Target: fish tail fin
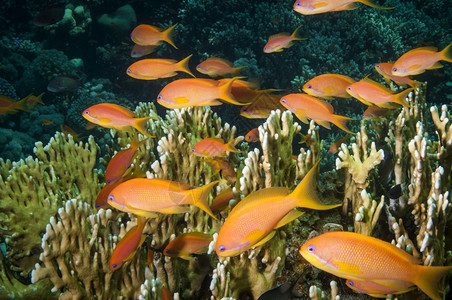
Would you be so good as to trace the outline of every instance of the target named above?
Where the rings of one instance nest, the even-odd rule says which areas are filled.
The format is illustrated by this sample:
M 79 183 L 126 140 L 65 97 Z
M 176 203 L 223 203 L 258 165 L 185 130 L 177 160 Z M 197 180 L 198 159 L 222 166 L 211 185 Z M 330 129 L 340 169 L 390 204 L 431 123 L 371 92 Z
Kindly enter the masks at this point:
M 176 24 L 167 29 L 163 31 L 163 40 L 170 44 L 176 49 L 178 49 L 178 47 L 176 47 L 172 39 L 172 32 L 174 28 L 179 24 L 177 22 Z
M 226 146 L 226 151 L 239 153 L 243 153 L 243 151 L 238 150 L 235 148 L 236 140 L 237 139 L 233 139 L 227 143 Z
M 308 38 L 302 38 L 298 36 L 298 33 L 299 29 L 303 26 L 301 25 L 297 27 L 291 35 L 294 40 L 305 40 Z
M 356 133 L 350 131 L 347 126 L 346 123 L 346 122 L 350 120 L 354 120 L 353 118 L 337 115 L 333 115 L 333 120 L 332 118 L 331 122 L 344 131 L 351 134 L 355 135 Z
M 324 205 L 320 200 L 317 194 L 316 189 L 316 183 L 317 169 L 319 165 L 320 161 L 319 159 L 305 176 L 295 189 L 289 196 L 296 199 L 296 206 L 306 208 L 320 210 L 326 210 L 334 208 L 342 205 L 343 204 L 328 205 Z
M 415 88 L 410 88 L 408 89 L 407 89 L 398 94 L 395 94 L 393 103 L 394 102 L 403 106 L 407 107 L 411 107 L 407 101 L 406 100 L 407 96 L 408 98 L 409 93 L 413 91 L 414 89 Z
M 218 98 L 223 100 L 229 103 L 237 105 L 245 105 L 250 103 L 246 103 L 238 102 L 232 94 L 231 90 L 233 82 L 238 79 L 241 79 L 246 77 L 234 77 L 232 78 L 222 85 L 218 87 L 220 90 L 220 94 Z
M 190 205 L 191 204 L 199 208 L 216 220 L 218 220 L 218 219 L 213 213 L 210 208 L 208 204 L 208 197 L 214 185 L 218 183 L 220 181 L 218 180 L 205 185 L 201 187 L 186 191 L 190 193 L 191 197 Z
M 155 136 L 153 136 L 148 133 L 147 132 L 145 128 L 146 125 L 148 120 L 151 119 L 155 119 L 152 117 L 145 117 L 143 118 L 135 118 L 134 121 L 133 127 L 143 134 L 148 137 L 155 138 Z
M 42 104 L 40 105 L 45 105 L 45 104 L 42 100 L 42 96 L 46 93 L 44 92 L 43 92 L 36 97 L 37 99 L 37 103 Z
M 359 0 L 357 1 L 368 6 L 370 6 L 374 8 L 381 9 L 386 9 L 384 10 L 393 9 L 396 7 L 385 7 L 377 5 L 373 3 L 369 0 Z
M 196 76 L 192 74 L 189 68 L 188 62 L 189 60 L 193 55 L 192 54 L 190 55 L 179 62 L 177 63 L 178 69 L 178 70 L 186 73 L 190 75 L 195 78 L 196 78 Z
M 442 60 L 444 60 L 448 62 L 452 62 L 452 44 L 451 42 L 446 48 L 441 51 Z
M 428 266 L 416 266 L 422 269 L 418 271 L 418 275 L 414 278 L 413 283 L 417 285 L 423 292 L 433 299 L 438 300 L 443 299 L 438 288 L 438 284 L 442 277 L 448 272 L 452 270 L 452 266 L 441 266 L 443 267 L 435 266 L 434 267 Z
M 145 143 L 148 138 L 147 136 L 145 139 L 144 139 L 140 141 L 139 142 L 137 133 L 135 133 L 132 139 L 131 145 L 130 148 L 134 148 L 137 149 L 142 145 Z
M 248 67 L 249 66 L 244 65 L 246 66 L 235 67 L 233 73 L 234 75 L 238 75 L 238 73 L 239 73 L 241 69 Z

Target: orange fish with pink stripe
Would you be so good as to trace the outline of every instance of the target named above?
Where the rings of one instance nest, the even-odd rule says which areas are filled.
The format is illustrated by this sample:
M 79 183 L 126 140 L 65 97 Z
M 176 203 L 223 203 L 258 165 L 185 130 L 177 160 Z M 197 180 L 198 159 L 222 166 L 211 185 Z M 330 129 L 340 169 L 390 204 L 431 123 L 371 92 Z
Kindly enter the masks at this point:
M 241 69 L 245 68 L 247 66 L 234 67 L 230 61 L 220 58 L 212 57 L 205 60 L 199 64 L 196 68 L 200 73 L 205 74 L 211 77 L 223 76 L 225 75 L 232 74 L 237 75 Z
M 425 293 L 434 300 L 442 299 L 438 287 L 438 283 L 447 272 L 452 270 L 452 266 L 443 267 L 439 266 L 435 267 L 419 265 L 420 260 L 392 244 L 369 236 L 351 232 L 337 231 L 322 234 L 305 242 L 299 250 L 300 254 L 310 263 L 316 267 L 333 275 L 351 280 L 368 281 L 392 289 L 400 291 L 407 289 L 407 282 L 416 285 Z
M 293 6 L 294 11 L 304 15 L 310 15 L 336 11 L 351 10 L 358 8 L 357 2 L 376 8 L 381 9 L 392 9 L 395 7 L 384 7 L 377 5 L 373 3 L 369 0 L 296 0 Z
M 166 78 L 176 76 L 178 72 L 184 72 L 188 74 L 193 77 L 195 77 L 189 69 L 188 62 L 192 55 L 190 55 L 182 60 L 178 62 L 172 59 L 146 59 L 140 60 L 130 65 L 126 72 L 129 76 L 136 79 L 147 80 L 155 80 L 161 78 Z
M 285 32 L 284 33 L 280 33 L 270 36 L 267 43 L 266 44 L 263 49 L 264 53 L 280 52 L 284 50 L 286 48 L 293 46 L 293 41 L 301 40 L 305 40 L 308 38 L 301 38 L 297 36 L 298 32 L 302 25 L 300 25 L 300 26 L 296 28 L 292 34 Z
M 423 83 L 418 81 L 413 80 L 408 76 L 398 76 L 392 75 L 393 63 L 379 63 L 375 65 L 375 68 L 379 74 L 383 76 L 387 84 L 389 85 L 391 80 L 395 82 L 396 84 L 406 86 L 404 85 L 409 85 L 409 86 L 414 88 Z
M 175 45 L 172 39 L 172 33 L 173 29 L 178 25 L 176 24 L 167 29 L 163 30 L 157 27 L 150 25 L 145 24 L 141 24 L 134 28 L 130 36 L 134 43 L 142 46 L 159 45 L 163 41 L 167 42 L 175 48 L 178 49 Z
M 312 96 L 319 97 L 327 99 L 335 99 L 332 97 L 350 98 L 350 96 L 346 90 L 347 86 L 348 86 L 356 81 L 348 76 L 337 74 L 323 74 L 313 78 L 306 83 L 303 87 L 303 91 L 308 94 Z

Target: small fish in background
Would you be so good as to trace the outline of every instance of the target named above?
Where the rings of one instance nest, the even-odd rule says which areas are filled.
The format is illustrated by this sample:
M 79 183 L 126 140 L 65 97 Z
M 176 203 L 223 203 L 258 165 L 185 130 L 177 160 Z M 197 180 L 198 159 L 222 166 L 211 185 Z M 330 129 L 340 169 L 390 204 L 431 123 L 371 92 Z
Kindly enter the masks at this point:
M 245 68 L 247 66 L 234 67 L 230 61 L 220 58 L 212 57 L 205 60 L 199 64 L 196 68 L 199 73 L 205 74 L 211 77 L 223 76 L 230 74 L 237 75 L 241 69 Z
M 92 123 L 99 125 L 106 128 L 113 128 L 124 131 L 128 132 L 132 132 L 132 128 L 134 128 L 143 134 L 148 137 L 155 137 L 146 132 L 145 127 L 149 119 L 157 119 L 151 116 L 142 118 L 134 118 L 135 114 L 128 109 L 122 106 L 116 104 L 108 103 L 100 103 L 102 104 L 97 104 L 85 109 L 82 115 L 85 119 Z
M 280 103 L 293 113 L 294 113 L 297 118 L 304 123 L 308 124 L 308 118 L 314 120 L 318 124 L 330 130 L 330 123 L 332 123 L 341 129 L 349 133 L 354 134 L 346 127 L 346 122 L 354 119 L 343 116 L 335 115 L 333 106 L 327 102 L 321 99 L 305 94 L 289 94 L 281 97 Z
M 223 139 L 219 138 L 205 138 L 200 141 L 192 148 L 192 152 L 197 156 L 209 158 L 214 157 L 222 157 L 226 156 L 226 152 L 230 152 L 243 153 L 234 147 L 236 140 L 234 139 L 225 144 Z
M 178 25 L 176 24 L 167 29 L 163 30 L 157 27 L 150 25 L 145 24 L 141 24 L 134 28 L 130 36 L 133 42 L 138 45 L 144 46 L 155 45 L 159 45 L 163 40 L 171 45 L 176 49 L 178 49 L 173 42 L 172 37 L 172 33 L 173 29 Z
M 423 83 L 418 81 L 413 80 L 408 76 L 398 76 L 392 75 L 393 65 L 393 63 L 379 63 L 375 65 L 375 68 L 379 74 L 383 76 L 386 83 L 389 85 L 391 81 L 393 81 L 397 84 L 402 86 L 406 86 L 407 85 L 411 87 L 415 88 L 421 84 Z
M 240 115 L 246 118 L 253 119 L 259 119 L 268 118 L 272 110 L 278 109 L 282 111 L 287 110 L 282 104 L 281 106 L 280 100 L 281 96 L 279 95 L 267 93 L 263 93 L 258 95 L 254 98 L 252 103 L 242 106 L 240 111 Z
M 252 128 L 245 136 L 245 141 L 250 142 L 259 142 L 259 132 L 258 128 Z
M 394 62 L 392 70 L 392 75 L 399 76 L 404 76 L 415 75 L 423 73 L 427 70 L 442 68 L 443 66 L 439 61 L 443 60 L 448 62 L 452 62 L 452 43 L 445 48 L 441 51 L 438 52 L 436 47 L 422 47 L 410 50 L 404 54 L 398 59 Z
M 16 101 L 5 95 L 0 95 L 0 115 L 5 114 L 10 114 L 17 113 L 18 109 L 27 112 L 31 112 L 31 111 L 27 106 L 26 102 L 28 96 L 20 100 Z
M 304 295 L 302 293 L 295 290 L 295 287 L 297 283 L 301 277 L 296 280 L 296 281 L 292 283 L 290 282 L 286 282 L 277 286 L 277 287 L 271 289 L 262 294 L 257 300 L 288 300 L 294 298 L 300 298 Z
M 413 283 L 401 281 L 397 284 L 403 286 L 404 283 L 407 288 L 400 290 L 394 289 L 381 285 L 368 281 L 362 281 L 356 280 L 346 279 L 346 285 L 353 290 L 358 293 L 364 293 L 376 298 L 387 298 L 388 294 L 396 295 L 408 292 L 414 289 L 416 287 Z
M 201 232 L 191 232 L 189 233 L 185 233 L 178 236 L 169 243 L 163 251 L 163 255 L 171 257 L 178 257 L 186 260 L 190 260 L 194 259 L 193 254 L 202 254 L 207 252 L 209 245 L 213 238 L 209 235 Z
M 296 28 L 292 34 L 285 32 L 276 34 L 269 37 L 268 41 L 264 47 L 263 49 L 264 53 L 268 53 L 279 52 L 283 51 L 286 48 L 293 46 L 293 41 L 301 40 L 305 40 L 308 38 L 301 38 L 297 36 L 298 32 L 302 25 L 300 25 L 300 26 Z
M 43 126 L 53 125 L 55 123 L 51 120 L 45 119 L 43 119 L 41 123 Z
M 236 172 L 233 166 L 226 158 L 220 157 L 214 157 L 212 158 L 208 158 L 203 160 L 209 165 L 212 170 L 212 172 L 211 176 L 218 174 L 221 170 L 221 174 L 223 178 L 227 180 L 228 184 L 232 184 L 236 182 L 238 174 Z
M 353 232 L 335 231 L 321 234 L 306 241 L 301 247 L 299 251 L 303 258 L 316 267 L 333 275 L 350 280 L 369 281 L 382 286 L 400 291 L 407 289 L 407 282 L 416 285 L 425 293 L 434 300 L 443 299 L 438 288 L 438 283 L 446 273 L 452 270 L 452 266 L 428 266 L 420 265 L 421 261 L 398 247 L 382 240 Z
M 55 93 L 72 92 L 76 90 L 80 87 L 81 83 L 80 82 L 77 78 L 71 76 L 61 75 L 54 78 L 48 83 L 47 88 L 48 91 Z
M 65 3 L 60 3 L 58 4 L 53 4 L 48 6 L 41 11 L 33 20 L 33 24 L 39 27 L 41 27 L 57 23 L 58 22 L 63 18 L 65 11 Z
M 234 197 L 232 188 L 228 188 L 217 195 L 212 202 L 211 206 L 210 207 L 213 213 L 217 214 L 229 208 L 229 203 Z
M 411 92 L 415 89 L 411 88 L 407 89 L 397 94 L 395 94 L 390 90 L 379 83 L 372 80 L 366 77 L 358 82 L 356 82 L 347 87 L 347 92 L 353 97 L 359 100 L 364 104 L 369 106 L 374 105 L 381 107 L 390 109 L 394 109 L 398 108 L 397 104 L 407 107 L 410 107 L 406 100 L 410 92 Z
M 157 46 L 158 45 L 148 45 L 144 46 L 135 44 L 132 49 L 131 52 L 130 56 L 134 58 L 138 58 L 144 56 L 145 56 L 154 52 Z
M 119 242 L 114 249 L 109 262 L 110 270 L 115 270 L 122 266 L 125 262 L 131 260 L 144 241 L 146 236 L 142 234 L 147 221 L 146 218 L 138 216 L 137 219 L 137 225 L 131 228 Z
M 362 117 L 364 119 L 375 119 L 388 115 L 392 110 L 387 108 L 381 107 L 375 105 L 371 105 L 363 112 Z
M 357 81 L 347 76 L 336 74 L 323 74 L 313 78 L 306 83 L 303 87 L 303 91 L 308 94 L 312 96 L 318 97 L 331 100 L 335 97 L 346 98 L 350 98 L 350 96 L 346 90 L 347 86 Z
M 331 155 L 333 155 L 337 153 L 340 146 L 348 140 L 351 136 L 352 135 L 348 134 L 347 135 L 343 137 L 338 139 L 334 142 L 332 144 L 329 149 L 328 153 Z
M 32 109 L 38 104 L 45 105 L 43 101 L 42 100 L 42 96 L 46 93 L 44 92 L 43 92 L 37 96 L 31 94 L 26 97 L 26 104 L 27 108 Z
M 369 0 L 296 0 L 293 6 L 293 10 L 301 14 L 306 15 L 310 15 L 330 12 L 347 10 L 351 10 L 355 9 L 359 7 L 356 3 L 357 2 L 376 8 L 381 9 L 393 9 L 396 7 L 384 7 L 377 5 L 373 3 Z
M 73 137 L 74 141 L 79 142 L 84 138 L 81 134 L 75 132 L 72 128 L 67 125 L 63 124 L 61 124 L 60 127 L 61 133 L 62 133 L 67 136 L 70 134 Z
M 140 60 L 130 65 L 126 72 L 129 76 L 136 79 L 147 80 L 155 80 L 155 79 L 172 77 L 177 75 L 177 72 L 184 72 L 194 77 L 195 77 L 189 69 L 188 62 L 192 55 L 190 55 L 179 62 L 175 60 L 171 59 L 146 59 Z

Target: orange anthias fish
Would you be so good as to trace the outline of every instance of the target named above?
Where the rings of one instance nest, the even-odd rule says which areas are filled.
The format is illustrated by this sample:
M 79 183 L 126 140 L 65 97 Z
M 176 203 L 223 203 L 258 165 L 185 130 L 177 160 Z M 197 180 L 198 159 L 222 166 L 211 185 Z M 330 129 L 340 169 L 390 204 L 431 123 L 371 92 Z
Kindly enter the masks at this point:
M 179 62 L 175 60 L 171 59 L 146 59 L 140 60 L 136 62 L 129 66 L 126 73 L 131 77 L 136 79 L 147 80 L 155 80 L 155 79 L 172 77 L 178 74 L 176 72 L 184 72 L 194 77 L 195 77 L 189 70 L 188 62 L 192 54 Z
M 185 233 L 178 236 L 167 245 L 163 252 L 164 256 L 175 257 L 179 257 L 186 260 L 190 260 L 193 259 L 192 254 L 202 254 L 207 252 L 209 245 L 213 238 L 209 235 L 201 232 L 191 232 L 189 233 Z
M 235 138 L 229 142 L 225 144 L 223 139 L 219 138 L 206 138 L 195 144 L 196 145 L 192 148 L 192 152 L 197 156 L 206 157 L 218 157 L 218 156 L 222 157 L 226 156 L 226 152 L 233 152 L 242 153 L 238 150 L 234 147 L 235 142 Z
M 138 216 L 137 221 L 137 225 L 130 229 L 122 239 L 118 243 L 113 251 L 112 255 L 110 259 L 110 270 L 114 270 L 120 267 L 127 261 L 133 258 L 137 250 L 145 240 L 145 236 L 142 234 L 146 223 L 146 219 L 142 217 Z
M 172 214 L 188 212 L 189 208 L 185 205 L 193 205 L 203 210 L 212 217 L 216 219 L 209 207 L 207 202 L 210 191 L 218 181 L 215 181 L 198 188 L 190 189 L 188 184 L 166 180 L 142 178 L 136 178 L 124 182 L 119 185 L 112 191 L 108 197 L 108 204 L 121 211 L 128 212 L 147 217 L 155 217 L 159 213 Z
M 112 183 L 116 181 L 123 176 L 129 171 L 131 170 L 130 167 L 136 157 L 138 153 L 137 152 L 138 148 L 146 142 L 147 138 L 139 142 L 137 134 L 135 134 L 129 148 L 120 151 L 115 154 L 108 164 L 105 173 L 106 184 Z
M 137 58 L 150 54 L 154 52 L 157 45 L 149 45 L 143 46 L 136 44 L 135 44 L 132 49 L 131 52 L 131 57 L 136 58 Z
M 83 138 L 83 137 L 80 133 L 76 133 L 72 128 L 67 125 L 63 125 L 63 123 L 60 127 L 61 133 L 62 133 L 67 136 L 70 135 L 73 137 L 74 141 L 78 142 L 82 140 Z
M 300 25 L 300 26 L 296 28 L 294 32 L 291 34 L 284 32 L 285 33 L 280 33 L 270 36 L 268 41 L 264 47 L 263 49 L 264 53 L 281 52 L 284 48 L 288 48 L 292 46 L 293 45 L 293 41 L 300 40 L 305 40 L 308 38 L 303 38 L 297 37 L 298 30 L 300 29 L 302 25 Z
M 45 105 L 42 100 L 42 96 L 46 93 L 44 92 L 43 92 L 37 96 L 35 96 L 32 94 L 28 95 L 26 98 L 26 104 L 27 108 L 31 109 L 35 107 L 38 103 L 42 105 Z
M 230 162 L 224 158 L 222 157 L 213 157 L 213 158 L 203 160 L 212 168 L 212 172 L 211 176 L 215 175 L 221 171 L 222 177 L 227 180 L 229 184 L 233 184 L 236 180 L 237 175 L 234 168 Z
M 3 95 L 0 95 L 0 114 L 2 114 L 9 113 L 9 114 L 18 112 L 16 111 L 19 110 L 23 110 L 21 111 L 32 112 L 28 108 L 26 103 L 27 99 L 30 95 L 18 101 L 16 101 L 7 96 Z
M 165 30 L 161 30 L 160 28 L 150 25 L 142 24 L 135 27 L 130 36 L 133 42 L 137 44 L 142 46 L 157 45 L 164 41 L 170 44 L 177 49 L 175 45 L 172 40 L 172 33 L 173 29 L 178 25 L 176 24 Z
M 344 75 L 334 74 L 323 74 L 313 78 L 306 83 L 303 87 L 303 91 L 308 94 L 312 96 L 319 97 L 327 99 L 335 99 L 332 97 L 350 98 L 350 96 L 346 90 L 347 86 L 348 86 L 356 81 L 349 77 Z
M 387 115 L 391 110 L 392 109 L 389 109 L 381 107 L 375 105 L 371 105 L 373 106 L 370 106 L 364 111 L 362 115 L 363 119 L 374 119 L 383 116 Z
M 282 104 L 281 106 L 280 100 L 281 96 L 280 95 L 265 93 L 263 93 L 254 98 L 252 103 L 248 105 L 243 106 L 240 111 L 240 115 L 246 118 L 253 119 L 268 118 L 272 110 L 276 110 L 278 109 L 282 111 L 287 110 Z
M 149 119 L 155 119 L 154 117 L 134 118 L 134 113 L 128 109 L 122 106 L 116 104 L 108 103 L 100 103 L 92 106 L 84 110 L 82 116 L 90 122 L 101 126 L 107 128 L 113 128 L 124 131 L 128 132 L 132 132 L 132 127 L 136 129 L 143 134 L 148 137 L 155 137 L 146 132 L 145 125 Z
M 336 11 L 351 10 L 358 8 L 357 2 L 376 8 L 381 9 L 392 9 L 395 7 L 385 7 L 379 6 L 375 4 L 368 0 L 296 0 L 293 6 L 294 11 L 304 15 L 310 15 L 323 13 Z
M 245 141 L 250 142 L 259 142 L 259 132 L 258 128 L 252 128 L 245 136 Z
M 404 76 L 406 77 L 392 75 L 393 63 L 380 63 L 375 65 L 375 69 L 376 69 L 378 73 L 384 77 L 386 83 L 389 85 L 391 80 L 395 82 L 396 84 L 404 86 L 406 85 L 410 86 L 414 88 L 423 83 L 421 82 L 412 80 L 409 76 Z
M 330 130 L 330 122 L 334 124 L 341 129 L 349 133 L 355 134 L 349 130 L 346 125 L 346 121 L 354 119 L 334 114 L 333 106 L 325 101 L 306 94 L 289 94 L 281 98 L 280 103 L 293 113 L 304 123 L 308 123 L 307 118 L 311 119 L 320 125 Z
M 212 79 L 202 79 L 198 78 L 182 79 L 176 80 L 169 83 L 162 89 L 157 98 L 158 103 L 167 108 L 178 108 L 196 106 L 202 106 L 209 105 L 213 106 L 223 104 L 216 99 L 220 99 L 232 104 L 241 105 L 245 103 L 237 102 L 231 92 L 231 84 L 238 78 L 235 77 L 228 80 L 226 83 L 219 85 L 217 81 Z
M 43 119 L 41 123 L 42 123 L 43 126 L 46 126 L 54 124 L 55 123 L 51 120 L 45 119 Z
M 406 101 L 408 94 L 414 89 L 412 88 L 407 89 L 397 94 L 393 94 L 393 92 L 382 85 L 366 77 L 360 81 L 354 83 L 347 87 L 347 92 L 353 97 L 357 99 L 366 105 L 370 106 L 375 105 L 380 107 L 392 109 L 397 108 L 394 103 L 408 107 L 410 106 Z
M 340 146 L 348 140 L 351 136 L 352 135 L 348 134 L 347 135 L 343 137 L 338 139 L 334 142 L 333 142 L 328 151 L 330 155 L 333 155 L 337 153 Z
M 214 198 L 210 207 L 213 213 L 216 214 L 225 210 L 229 207 L 229 203 L 234 197 L 232 188 L 229 188 L 223 191 Z
M 411 50 L 402 55 L 398 60 L 394 63 L 392 71 L 392 75 L 399 76 L 404 76 L 421 74 L 427 70 L 435 69 L 443 67 L 443 65 L 439 63 L 440 59 L 448 62 L 452 62 L 452 43 L 442 50 L 443 51 L 438 52 L 436 47 L 422 47 Z
M 437 287 L 438 282 L 445 273 L 452 270 L 452 266 L 442 267 L 432 267 L 419 265 L 420 261 L 394 245 L 372 237 L 352 232 L 336 231 L 325 233 L 306 241 L 299 251 L 302 256 L 310 263 L 320 269 L 336 276 L 352 280 L 369 281 L 399 291 L 406 290 L 407 286 L 406 282 L 415 284 L 432 299 L 438 300 L 442 298 Z
M 218 256 L 224 257 L 237 255 L 249 249 L 263 244 L 272 238 L 275 233 L 274 229 L 281 227 L 303 214 L 303 212 L 296 210 L 295 207 L 300 207 L 319 210 L 323 210 L 332 209 L 343 204 L 327 205 L 322 204 L 315 191 L 315 186 L 316 170 L 319 163 L 318 161 L 306 175 L 294 191 L 289 194 L 287 187 L 272 187 L 259 190 L 250 194 L 242 200 L 233 208 L 219 232 L 216 244 L 216 252 Z
M 387 294 L 400 294 L 405 293 L 414 289 L 415 285 L 409 282 L 405 282 L 407 288 L 403 290 L 397 290 L 380 285 L 372 282 L 346 279 L 346 285 L 355 291 L 359 293 L 364 293 L 376 298 L 387 298 Z M 401 281 L 400 284 L 403 285 L 404 281 Z
M 211 77 L 223 76 L 229 74 L 237 75 L 240 70 L 246 66 L 237 67 L 233 67 L 233 64 L 229 61 L 225 59 L 217 58 L 213 57 L 205 60 L 199 64 L 196 68 L 200 73 L 205 74 Z

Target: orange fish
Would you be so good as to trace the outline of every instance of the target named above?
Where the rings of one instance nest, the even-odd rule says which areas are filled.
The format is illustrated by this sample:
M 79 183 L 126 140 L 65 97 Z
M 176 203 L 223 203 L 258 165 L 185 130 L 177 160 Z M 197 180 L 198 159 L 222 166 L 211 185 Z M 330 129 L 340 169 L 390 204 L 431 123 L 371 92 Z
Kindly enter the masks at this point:
M 135 44 L 132 49 L 131 52 L 131 57 L 136 58 L 137 58 L 150 54 L 154 52 L 157 45 L 149 45 L 143 46 L 136 44 Z
M 185 233 L 178 236 L 167 245 L 163 252 L 164 256 L 175 257 L 179 257 L 186 260 L 190 260 L 193 259 L 192 254 L 202 254 L 207 252 L 209 245 L 213 238 L 209 235 L 201 232 L 191 232 L 189 233 Z
M 35 96 L 32 94 L 28 95 L 26 98 L 26 104 L 27 108 L 31 109 L 35 107 L 38 103 L 42 105 L 45 105 L 42 100 L 42 96 L 46 93 L 44 92 L 38 95 L 39 96 Z
M 82 140 L 83 138 L 84 137 L 80 134 L 75 132 L 72 128 L 67 125 L 62 125 L 64 124 L 60 125 L 60 129 L 61 133 L 62 133 L 67 136 L 70 135 L 73 137 L 74 141 L 78 142 Z
M 128 212 L 147 217 L 153 217 L 157 216 L 156 212 L 168 214 L 184 213 L 190 211 L 186 205 L 193 205 L 203 210 L 215 219 L 216 218 L 211 211 L 207 203 L 209 194 L 212 188 L 219 181 L 215 181 L 198 188 L 190 189 L 188 184 L 166 180 L 142 178 L 136 178 L 124 182 L 119 185 L 112 191 L 108 197 L 108 204 L 121 211 Z
M 397 294 L 405 293 L 415 288 L 414 284 L 405 281 L 406 289 L 400 291 L 383 286 L 372 282 L 346 279 L 346 285 L 355 291 L 359 293 L 364 293 L 377 298 L 387 298 L 388 293 L 392 295 Z M 403 285 L 404 283 L 402 280 L 399 284 Z
M 380 107 L 375 105 L 371 105 L 373 106 L 370 106 L 363 112 L 362 117 L 365 119 L 374 119 L 383 116 L 387 115 L 391 110 L 387 108 Z
M 381 9 L 392 9 L 395 7 L 385 7 L 379 6 L 375 4 L 368 0 L 296 0 L 293 6 L 294 11 L 304 15 L 310 15 L 323 13 L 336 11 L 351 10 L 358 8 L 357 2 L 376 8 Z
M 147 80 L 155 80 L 155 79 L 172 77 L 178 74 L 176 72 L 184 72 L 194 77 L 196 77 L 189 71 L 188 61 L 192 55 L 190 55 L 179 62 L 175 60 L 171 59 L 146 59 L 140 60 L 136 62 L 129 66 L 126 73 L 131 77 L 136 79 Z
M 302 256 L 310 263 L 320 269 L 336 276 L 352 280 L 369 281 L 393 289 L 400 291 L 407 288 L 406 282 L 416 285 L 431 298 L 437 300 L 442 299 L 437 287 L 438 282 L 445 273 L 452 270 L 452 266 L 442 267 L 432 267 L 419 265 L 419 260 L 392 244 L 369 236 L 351 232 L 336 231 L 322 234 L 306 241 L 299 251 Z
M 132 41 L 136 44 L 143 46 L 155 45 L 159 45 L 162 40 L 170 44 L 175 48 L 178 49 L 175 45 L 172 40 L 172 33 L 173 29 L 178 25 L 176 24 L 165 30 L 161 30 L 160 28 L 150 25 L 142 24 L 134 28 L 130 36 L 131 36 Z
M 28 108 L 26 103 L 27 99 L 30 95 L 18 101 L 16 101 L 5 95 L 0 95 L 0 108 L 2 113 L 0 114 L 11 113 L 16 113 L 18 109 L 24 111 L 28 112 L 32 112 Z
M 250 142 L 259 142 L 259 132 L 258 128 L 253 128 L 255 129 L 251 129 L 245 136 L 245 141 Z
M 319 97 L 327 99 L 335 99 L 332 97 L 350 98 L 350 96 L 346 90 L 347 86 L 348 86 L 356 81 L 349 77 L 344 75 L 334 74 L 323 74 L 313 78 L 306 83 L 303 87 L 303 91 L 308 94 L 312 96 Z
M 219 85 L 217 81 L 212 79 L 202 79 L 198 78 L 182 79 L 176 80 L 169 83 L 162 89 L 157 98 L 158 103 L 167 108 L 178 108 L 196 106 L 202 106 L 209 105 L 213 106 L 223 104 L 216 99 L 220 99 L 232 104 L 241 105 L 245 104 L 237 101 L 231 93 L 231 84 L 238 78 L 235 77 L 228 80 L 226 83 Z
M 406 101 L 408 94 L 414 89 L 412 88 L 407 89 L 397 94 L 393 94 L 393 92 L 382 85 L 366 77 L 360 81 L 354 83 L 347 87 L 347 92 L 353 97 L 357 99 L 366 105 L 370 106 L 372 105 L 376 105 L 380 107 L 392 109 L 396 108 L 395 103 L 408 107 L 410 106 Z
M 233 152 L 242 153 L 234 147 L 235 139 L 232 140 L 226 144 L 225 144 L 223 139 L 219 138 L 206 138 L 196 143 L 192 150 L 195 155 L 203 157 L 209 157 L 226 156 L 226 152 Z
M 153 267 L 154 252 L 150 249 L 148 249 L 147 254 L 146 263 L 151 271 L 152 273 Z
M 234 168 L 230 162 L 224 158 L 220 157 L 215 157 L 211 159 L 205 159 L 204 161 L 209 164 L 209 165 L 212 169 L 212 176 L 216 175 L 221 169 L 222 177 L 227 180 L 229 184 L 235 183 L 237 175 Z
M 262 93 L 253 99 L 253 103 L 243 106 L 240 111 L 240 115 L 246 118 L 255 119 L 268 118 L 272 110 L 278 109 L 282 111 L 287 110 L 282 104 L 281 106 L 280 100 L 281 96 L 273 94 L 266 93 Z
M 137 225 L 130 229 L 125 235 L 119 242 L 114 249 L 110 259 L 110 270 L 114 270 L 120 267 L 127 261 L 133 258 L 137 250 L 145 240 L 145 235 L 142 234 L 146 223 L 146 219 L 142 217 L 138 216 L 137 219 Z
M 132 132 L 132 127 L 136 129 L 143 134 L 148 137 L 154 137 L 146 132 L 145 125 L 149 119 L 155 119 L 154 117 L 134 118 L 134 113 L 128 109 L 122 106 L 116 104 L 108 103 L 100 103 L 92 106 L 84 110 L 82 116 L 90 122 L 101 126 L 107 128 L 113 128 L 124 131 L 128 132 Z
M 210 207 L 213 213 L 216 214 L 225 210 L 229 207 L 229 201 L 233 199 L 234 197 L 232 188 L 229 188 L 223 191 L 214 198 Z
M 225 59 L 212 57 L 205 60 L 199 64 L 196 68 L 200 73 L 205 74 L 211 77 L 223 76 L 228 74 L 232 74 L 236 75 L 241 69 L 247 67 L 245 66 L 237 67 L 233 67 L 232 63 Z
M 410 76 L 404 76 L 406 77 L 392 75 L 393 63 L 380 63 L 375 65 L 375 68 L 379 74 L 383 76 L 385 80 L 388 85 L 390 84 L 390 80 L 394 81 L 396 84 L 406 86 L 404 85 L 408 85 L 414 88 L 422 84 L 422 82 L 416 81 L 413 80 L 408 77 Z
M 304 213 L 295 209 L 299 207 L 321 210 L 333 209 L 343 204 L 327 205 L 323 205 L 317 195 L 315 188 L 316 169 L 319 163 L 319 160 L 306 175 L 293 192 L 289 194 L 288 188 L 284 187 L 272 187 L 259 190 L 250 194 L 242 200 L 233 208 L 219 232 L 216 244 L 216 252 L 218 256 L 235 256 L 249 249 L 263 244 L 272 238 L 275 233 L 275 229 L 281 227 L 302 215 Z
M 338 151 L 339 147 L 349 139 L 351 135 L 347 134 L 347 135 L 343 137 L 338 139 L 334 142 L 332 144 L 329 149 L 329 154 L 332 155 L 336 154 Z
M 264 53 L 281 52 L 284 48 L 288 48 L 292 46 L 293 45 L 293 41 L 300 40 L 305 40 L 308 38 L 303 38 L 297 37 L 298 30 L 300 29 L 302 25 L 300 25 L 300 26 L 296 28 L 294 32 L 291 34 L 285 32 L 276 34 L 269 37 L 269 39 L 263 49 Z
M 392 75 L 399 76 L 405 76 L 421 74 L 427 70 L 435 69 L 444 67 L 439 63 L 440 59 L 448 62 L 452 62 L 452 42 L 446 48 L 439 52 L 438 52 L 436 47 L 422 47 L 411 50 L 402 55 L 394 64 L 392 70 Z
M 146 142 L 147 138 L 142 140 L 143 141 L 138 141 L 137 133 L 135 134 L 129 148 L 120 151 L 115 154 L 108 164 L 105 173 L 106 184 L 112 183 L 116 181 L 123 176 L 129 171 L 131 170 L 130 167 L 137 155 L 137 151 L 140 146 Z
M 42 125 L 45 126 L 54 124 L 52 120 L 44 119 L 42 121 Z
M 281 98 L 280 103 L 293 113 L 304 123 L 308 123 L 307 118 L 311 119 L 320 125 L 330 130 L 330 122 L 334 124 L 341 129 L 349 133 L 355 134 L 349 130 L 346 125 L 346 121 L 354 119 L 334 114 L 334 110 L 330 103 L 306 94 L 289 94 Z

